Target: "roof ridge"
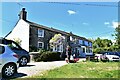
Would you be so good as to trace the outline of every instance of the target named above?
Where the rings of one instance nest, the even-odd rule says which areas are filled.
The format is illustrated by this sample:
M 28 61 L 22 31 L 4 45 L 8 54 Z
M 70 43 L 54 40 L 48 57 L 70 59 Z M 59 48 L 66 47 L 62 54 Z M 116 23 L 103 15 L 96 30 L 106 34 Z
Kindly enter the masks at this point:
M 26 20 L 27 23 L 34 26 L 46 29 L 52 31 L 57 32 L 61 34 L 70 35 L 71 33 L 70 31 L 70 33 L 68 32 L 63 31 L 58 29 L 56 29 L 52 27 L 51 28 L 37 23 Z M 75 36 L 83 39 L 91 42 L 91 41 L 87 39 L 84 37 L 82 37 L 78 35 L 72 33 L 73 36 Z

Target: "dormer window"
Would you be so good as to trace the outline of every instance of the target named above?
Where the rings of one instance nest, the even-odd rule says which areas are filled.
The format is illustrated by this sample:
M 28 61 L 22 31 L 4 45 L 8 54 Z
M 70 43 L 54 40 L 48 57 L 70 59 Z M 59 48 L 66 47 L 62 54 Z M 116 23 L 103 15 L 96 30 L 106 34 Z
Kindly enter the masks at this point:
M 44 30 L 42 29 L 38 29 L 38 37 L 44 37 Z

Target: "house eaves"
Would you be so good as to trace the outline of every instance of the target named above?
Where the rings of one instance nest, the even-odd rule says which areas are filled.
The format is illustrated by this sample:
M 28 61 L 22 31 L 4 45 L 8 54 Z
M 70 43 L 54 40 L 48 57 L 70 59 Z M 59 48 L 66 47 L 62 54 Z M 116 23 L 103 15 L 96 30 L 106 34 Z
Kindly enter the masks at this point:
M 81 37 L 77 35 L 74 34 L 70 35 L 72 34 L 64 31 L 63 31 L 53 28 L 49 28 L 49 27 L 38 24 L 30 21 L 26 20 L 27 23 L 31 25 L 30 26 L 36 27 L 48 30 L 54 32 L 59 33 L 64 35 L 71 36 L 69 35 L 77 37 L 79 39 L 85 40 L 91 42 L 91 41 L 83 37 Z
M 26 22 L 30 24 L 30 26 L 36 27 L 48 30 L 54 32 L 59 33 L 65 35 L 69 35 L 69 33 L 64 31 L 59 30 L 51 27 L 50 29 L 49 27 L 38 24 L 27 20 Z

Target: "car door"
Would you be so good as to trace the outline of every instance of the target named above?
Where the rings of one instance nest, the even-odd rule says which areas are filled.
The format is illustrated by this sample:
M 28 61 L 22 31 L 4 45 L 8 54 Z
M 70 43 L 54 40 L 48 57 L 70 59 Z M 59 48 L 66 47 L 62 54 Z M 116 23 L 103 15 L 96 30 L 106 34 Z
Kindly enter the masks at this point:
M 0 71 L 2 69 L 2 65 L 4 62 L 2 55 L 3 54 L 5 50 L 4 46 L 1 46 L 0 44 Z

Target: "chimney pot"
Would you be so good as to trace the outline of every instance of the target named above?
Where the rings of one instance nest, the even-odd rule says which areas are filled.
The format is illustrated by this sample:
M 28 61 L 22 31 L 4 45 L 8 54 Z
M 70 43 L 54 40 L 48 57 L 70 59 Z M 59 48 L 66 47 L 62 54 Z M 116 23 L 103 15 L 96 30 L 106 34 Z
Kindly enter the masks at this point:
M 20 11 L 19 18 L 20 19 L 26 20 L 27 16 L 27 11 L 26 13 L 25 8 L 22 8 L 22 11 Z

